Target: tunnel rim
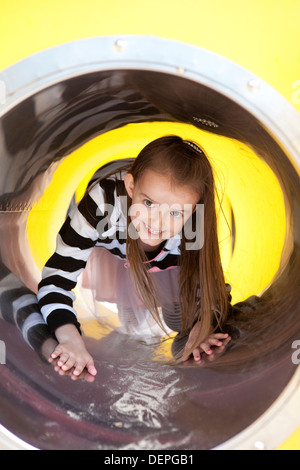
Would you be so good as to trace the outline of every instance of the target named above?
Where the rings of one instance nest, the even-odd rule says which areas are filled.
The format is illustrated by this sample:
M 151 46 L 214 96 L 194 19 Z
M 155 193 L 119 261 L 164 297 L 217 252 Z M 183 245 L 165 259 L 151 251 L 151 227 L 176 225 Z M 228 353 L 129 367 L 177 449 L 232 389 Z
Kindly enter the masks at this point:
M 300 113 L 278 91 L 250 71 L 217 53 L 180 41 L 151 36 L 125 35 L 114 35 L 81 39 L 62 44 L 36 53 L 0 71 L 0 79 L 4 84 L 5 96 L 0 105 L 0 118 L 26 99 L 54 85 L 66 80 L 96 72 L 121 70 L 130 71 L 148 71 L 168 74 L 192 81 L 208 88 L 226 97 L 243 108 L 259 121 L 271 136 L 281 147 L 292 164 L 295 171 L 300 175 Z

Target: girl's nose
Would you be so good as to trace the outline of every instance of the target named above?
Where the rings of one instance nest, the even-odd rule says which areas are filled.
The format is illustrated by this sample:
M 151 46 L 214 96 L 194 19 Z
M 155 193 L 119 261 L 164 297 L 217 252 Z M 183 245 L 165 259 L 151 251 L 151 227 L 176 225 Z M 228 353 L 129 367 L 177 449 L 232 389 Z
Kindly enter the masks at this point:
M 160 210 L 156 210 L 152 215 L 151 213 L 151 228 L 156 231 L 161 231 L 165 230 L 169 223 L 169 219 L 168 214 Z

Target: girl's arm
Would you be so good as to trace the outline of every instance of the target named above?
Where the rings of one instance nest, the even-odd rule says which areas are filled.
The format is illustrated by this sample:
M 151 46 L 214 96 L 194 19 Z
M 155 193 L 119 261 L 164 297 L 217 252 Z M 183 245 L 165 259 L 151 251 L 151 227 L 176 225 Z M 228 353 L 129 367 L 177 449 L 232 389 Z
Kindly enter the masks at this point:
M 102 216 L 98 214 L 98 204 L 103 203 L 103 195 L 97 186 L 91 193 L 70 212 L 57 237 L 56 251 L 47 262 L 42 273 L 42 280 L 39 284 L 37 296 L 40 310 L 51 331 L 56 337 L 59 344 L 49 358 L 50 362 L 56 361 L 55 368 L 60 374 L 73 369 L 72 378 L 77 378 L 86 367 L 92 377 L 97 373 L 92 358 L 86 350 L 80 331 L 80 326 L 73 304 L 75 297 L 73 290 L 77 283 L 77 279 L 84 269 L 88 259 L 98 239 L 97 225 Z
M 42 273 L 42 281 L 39 283 L 37 296 L 41 312 L 50 329 L 54 333 L 61 326 L 68 324 L 74 324 L 80 332 L 76 312 L 73 307 L 73 303 L 75 299 L 75 295 L 73 291 L 77 283 L 78 278 L 84 269 L 88 259 L 98 239 L 97 225 L 100 218 L 97 212 L 97 207 L 98 200 L 101 204 L 101 195 L 96 186 L 86 199 L 86 203 L 83 201 L 73 208 L 59 232 L 56 243 L 56 251 L 46 263 Z

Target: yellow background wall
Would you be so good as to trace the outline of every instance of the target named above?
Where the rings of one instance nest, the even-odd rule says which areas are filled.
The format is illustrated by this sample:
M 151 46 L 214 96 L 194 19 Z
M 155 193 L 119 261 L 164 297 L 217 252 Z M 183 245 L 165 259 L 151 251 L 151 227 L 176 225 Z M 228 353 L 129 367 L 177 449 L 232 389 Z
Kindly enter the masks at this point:
M 19 60 L 43 49 L 81 38 L 96 36 L 129 34 L 150 35 L 173 39 L 196 45 L 217 53 L 239 64 L 259 76 L 275 88 L 300 111 L 300 45 L 299 36 L 300 0 L 294 0 L 229 0 L 225 2 L 221 0 L 105 0 L 0 0 L 0 27 L 1 41 L 0 70 Z

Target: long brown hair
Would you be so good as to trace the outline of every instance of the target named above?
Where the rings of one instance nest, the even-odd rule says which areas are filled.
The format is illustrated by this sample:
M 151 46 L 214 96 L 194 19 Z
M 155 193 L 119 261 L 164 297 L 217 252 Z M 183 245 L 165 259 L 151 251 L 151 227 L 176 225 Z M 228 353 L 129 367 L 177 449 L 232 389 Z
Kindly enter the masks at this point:
M 185 235 L 183 230 L 181 241 L 181 247 L 179 285 L 179 294 L 182 320 L 181 335 L 187 335 L 196 322 L 200 322 L 199 332 L 193 342 L 189 342 L 189 349 L 185 351 L 185 356 L 191 353 L 217 326 L 220 331 L 227 319 L 229 302 L 221 263 L 217 230 L 217 220 L 215 198 L 215 187 L 212 167 L 203 149 L 177 136 L 166 136 L 157 139 L 146 146 L 138 155 L 129 171 L 133 176 L 135 182 L 140 178 L 144 171 L 150 169 L 161 174 L 168 175 L 176 185 L 188 186 L 199 194 L 199 204 L 204 204 L 204 242 L 201 249 L 192 250 L 187 248 Z M 136 238 L 127 237 L 127 256 L 136 287 L 146 306 L 158 321 L 159 318 L 152 280 L 148 272 L 144 254 L 140 247 Z

